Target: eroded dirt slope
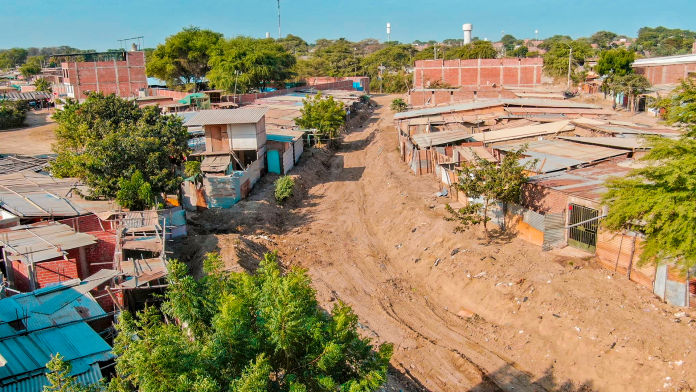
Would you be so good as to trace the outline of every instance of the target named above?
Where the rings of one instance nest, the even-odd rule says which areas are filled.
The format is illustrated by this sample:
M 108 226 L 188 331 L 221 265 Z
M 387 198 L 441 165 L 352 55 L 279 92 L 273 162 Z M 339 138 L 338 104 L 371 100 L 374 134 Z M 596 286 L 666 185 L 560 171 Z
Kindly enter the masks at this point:
M 674 317 L 681 310 L 662 304 L 648 291 L 585 260 L 558 256 L 518 239 L 499 235 L 493 244 L 483 246 L 479 230 L 454 235 L 452 223 L 444 220 L 443 199 L 436 199 L 437 183 L 432 177 L 416 177 L 399 161 L 394 128 L 387 108 L 390 96 L 377 99 L 382 105 L 364 126 L 351 132 L 335 155 L 319 150 L 309 150 L 292 173 L 298 185 L 295 197 L 285 207 L 276 206 L 272 198 L 272 175 L 265 176 L 249 197 L 230 210 L 205 212 L 192 217 L 192 236 L 177 246 L 180 257 L 190 265 L 194 274 L 200 275 L 200 261 L 206 251 L 220 251 L 225 257 L 231 270 L 253 270 L 262 252 L 278 249 L 285 267 L 298 266 L 309 270 L 322 305 L 328 308 L 339 299 L 351 305 L 359 316 L 364 334 L 378 343 L 389 341 L 395 345 L 389 389 L 412 391 L 541 391 L 545 390 L 664 391 L 696 384 L 696 324 L 690 316 Z

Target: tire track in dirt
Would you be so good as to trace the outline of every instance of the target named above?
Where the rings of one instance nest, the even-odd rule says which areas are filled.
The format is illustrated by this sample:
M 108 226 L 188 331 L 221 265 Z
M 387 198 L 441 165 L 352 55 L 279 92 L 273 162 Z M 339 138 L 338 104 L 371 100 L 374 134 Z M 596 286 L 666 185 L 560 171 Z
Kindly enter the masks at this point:
M 408 351 L 409 357 L 401 358 L 403 354 L 397 350 L 394 357 L 401 370 L 427 388 L 444 391 L 476 388 L 478 384 L 487 384 L 487 377 L 496 384 L 498 390 L 515 391 L 539 391 L 539 387 L 530 383 L 527 375 L 499 356 L 470 341 L 461 333 L 449 327 L 450 322 L 465 323 L 462 319 L 446 321 L 433 310 L 429 304 L 409 303 L 396 299 L 390 299 L 390 294 L 383 287 L 387 281 L 398 276 L 388 255 L 388 245 L 380 241 L 377 229 L 367 208 L 368 199 L 363 178 L 356 181 L 344 181 L 346 169 L 365 167 L 366 163 L 365 150 L 374 137 L 379 121 L 361 131 L 347 135 L 344 145 L 349 146 L 337 153 L 331 165 L 330 181 L 322 185 L 321 194 L 332 200 L 353 200 L 352 205 L 338 204 L 327 205 L 325 211 L 355 218 L 350 224 L 334 231 L 335 244 L 358 243 L 353 246 L 336 252 L 355 260 L 364 260 L 350 265 L 347 272 L 345 263 L 334 263 L 330 272 L 320 268 L 311 268 L 310 275 L 318 274 L 323 285 L 353 307 L 361 318 L 368 324 L 379 324 L 377 328 L 370 326 L 371 331 L 389 341 L 388 335 L 403 335 L 402 341 L 415 339 L 420 347 Z M 403 365 L 405 358 L 425 364 L 435 364 L 429 369 L 411 365 L 411 369 Z M 371 303 L 377 305 L 381 312 L 376 316 L 374 307 L 365 306 Z M 372 116 L 380 116 L 386 108 L 382 108 Z M 372 308 L 368 316 L 363 309 L 367 307 Z M 451 357 L 458 357 L 460 361 L 452 362 Z M 354 254 L 367 253 L 367 258 Z M 333 282 L 343 282 L 338 288 Z M 499 371 L 503 368 L 507 369 L 503 374 Z M 328 272 L 333 276 L 325 278 Z

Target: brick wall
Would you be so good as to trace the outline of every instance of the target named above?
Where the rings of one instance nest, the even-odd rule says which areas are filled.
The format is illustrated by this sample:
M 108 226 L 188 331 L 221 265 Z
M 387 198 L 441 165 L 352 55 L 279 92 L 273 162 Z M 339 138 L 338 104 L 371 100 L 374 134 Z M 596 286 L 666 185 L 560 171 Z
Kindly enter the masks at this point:
M 543 187 L 533 184 L 525 184 L 522 189 L 521 198 L 521 205 L 539 213 L 545 214 L 554 213 L 561 213 L 568 207 L 568 195 L 558 191 L 549 188 Z
M 500 87 L 484 86 L 478 87 L 462 87 L 456 90 L 440 90 L 418 89 L 409 91 L 409 103 L 413 106 L 428 106 L 449 104 L 464 101 L 471 101 L 477 99 L 513 99 L 518 97 L 513 92 Z
M 309 86 L 314 86 L 329 83 L 334 83 L 347 80 L 354 82 L 360 82 L 361 85 L 366 93 L 370 94 L 370 78 L 363 76 L 359 76 L 355 77 L 317 77 L 307 78 L 306 81 Z
M 121 97 L 137 97 L 140 89 L 147 88 L 147 79 L 145 71 L 145 57 L 144 52 L 138 51 L 134 52 L 126 52 L 126 61 L 71 62 L 62 63 L 63 72 L 67 72 L 67 77 L 64 77 L 64 83 L 73 86 L 75 99 L 86 99 L 85 91 L 100 92 L 107 94 L 113 93 Z
M 533 86 L 541 84 L 542 80 L 543 64 L 543 58 L 536 58 L 510 59 L 499 59 L 453 60 L 420 60 L 415 62 L 414 75 L 414 87 L 419 88 L 427 88 L 429 84 L 437 81 L 454 86 L 484 86 L 494 84 L 512 86 Z
M 679 64 L 650 66 L 635 66 L 634 69 L 636 73 L 644 76 L 649 80 L 652 85 L 675 84 L 688 77 L 690 73 L 696 72 L 696 63 L 689 64 Z

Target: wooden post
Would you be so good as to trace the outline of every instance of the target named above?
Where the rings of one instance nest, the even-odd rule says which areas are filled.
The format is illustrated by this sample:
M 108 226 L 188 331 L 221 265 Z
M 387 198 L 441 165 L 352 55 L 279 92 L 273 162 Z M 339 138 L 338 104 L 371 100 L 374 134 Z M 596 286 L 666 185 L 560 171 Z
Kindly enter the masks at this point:
M 633 264 L 633 258 L 635 251 L 635 247 L 638 233 L 636 232 L 633 237 L 632 246 L 630 255 L 629 259 L 629 263 L 627 272 L 627 276 L 630 281 L 630 279 L 632 266 Z
M 119 311 L 123 311 L 123 309 L 119 303 L 117 299 L 111 290 L 112 289 L 108 286 L 106 286 L 106 290 L 112 300 L 114 304 L 119 310 Z
M 618 267 L 618 265 L 620 257 L 622 245 L 623 240 L 624 236 L 625 235 L 621 234 L 621 238 L 619 248 L 615 265 L 615 269 L 614 271 L 616 274 Z

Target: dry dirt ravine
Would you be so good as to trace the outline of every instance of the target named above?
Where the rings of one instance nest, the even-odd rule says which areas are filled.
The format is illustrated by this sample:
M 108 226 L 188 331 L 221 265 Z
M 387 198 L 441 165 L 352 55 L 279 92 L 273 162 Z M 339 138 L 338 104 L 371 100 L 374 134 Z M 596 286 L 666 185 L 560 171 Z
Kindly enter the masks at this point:
M 363 333 L 378 343 L 391 342 L 395 347 L 388 390 L 464 391 L 623 390 L 671 390 L 687 384 L 696 385 L 696 322 L 685 316 L 675 323 L 674 309 L 657 301 L 648 291 L 594 266 L 593 262 L 559 257 L 517 239 L 498 236 L 494 245 L 482 246 L 478 232 L 453 234 L 453 224 L 443 219 L 442 199 L 436 199 L 437 183 L 430 177 L 415 177 L 398 158 L 395 132 L 387 105 L 391 97 L 377 98 L 382 105 L 364 126 L 347 134 L 341 148 L 334 155 L 315 150 L 308 152 L 294 171 L 299 192 L 287 207 L 277 207 L 272 199 L 272 176 L 265 176 L 249 197 L 228 211 L 205 211 L 192 218 L 192 234 L 179 248 L 181 257 L 197 274 L 203 253 L 218 250 L 230 261 L 230 269 L 254 269 L 254 259 L 267 250 L 278 250 L 285 265 L 306 267 L 313 280 L 321 305 L 330 308 L 336 299 L 348 303 L 359 316 Z

